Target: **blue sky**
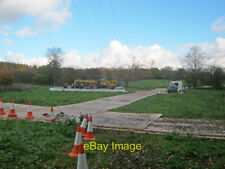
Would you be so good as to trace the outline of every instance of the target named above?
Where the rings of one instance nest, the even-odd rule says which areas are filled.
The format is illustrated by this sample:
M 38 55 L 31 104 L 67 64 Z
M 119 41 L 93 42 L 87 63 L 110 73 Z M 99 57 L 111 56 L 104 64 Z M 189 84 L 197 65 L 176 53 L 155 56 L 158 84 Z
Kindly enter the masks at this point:
M 47 48 L 55 46 L 63 49 L 67 62 L 73 61 L 81 64 L 85 62 L 84 57 L 88 57 L 93 66 L 115 66 L 104 59 L 118 57 L 121 51 L 121 57 L 125 57 L 124 62 L 129 62 L 127 58 L 137 57 L 126 53 L 135 53 L 140 60 L 143 52 L 145 57 L 149 61 L 154 53 L 152 60 L 158 60 L 155 55 L 163 51 L 155 52 L 156 48 L 164 51 L 158 57 L 166 57 L 171 58 L 172 56 L 177 57 L 176 46 L 190 46 L 190 44 L 197 44 L 205 48 L 212 48 L 213 52 L 216 52 L 220 59 L 225 57 L 225 50 L 221 52 L 219 46 L 224 45 L 225 31 L 224 25 L 225 7 L 225 0 L 219 0 L 153 0 L 75 0 L 71 1 L 67 0 L 49 0 L 47 4 L 44 0 L 37 0 L 31 5 L 32 0 L 0 0 L 0 60 L 11 60 L 16 57 L 24 59 L 24 63 L 34 63 L 28 59 L 43 59 Z M 137 49 L 138 45 L 143 48 Z M 68 64 L 64 64 L 68 66 L 74 66 Z M 17 63 L 20 60 L 15 59 Z M 89 67 L 86 63 L 85 67 Z M 167 66 L 175 66 L 169 64 Z

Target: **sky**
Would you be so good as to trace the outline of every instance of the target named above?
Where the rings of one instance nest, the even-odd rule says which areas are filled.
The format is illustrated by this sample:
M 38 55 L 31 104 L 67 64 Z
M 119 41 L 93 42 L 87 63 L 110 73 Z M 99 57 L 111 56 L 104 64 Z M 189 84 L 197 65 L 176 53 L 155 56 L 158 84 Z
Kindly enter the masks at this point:
M 146 67 L 154 66 L 160 68 L 167 66 L 177 68 L 182 66 L 182 58 L 192 46 L 198 45 L 207 56 L 206 63 L 225 67 L 225 0 L 122 0 L 0 0 L 0 61 L 6 61 L 40 66 L 47 64 L 46 52 L 48 48 L 58 47 L 63 50 L 63 67 L 85 68 L 100 67 L 125 67 L 135 62 Z

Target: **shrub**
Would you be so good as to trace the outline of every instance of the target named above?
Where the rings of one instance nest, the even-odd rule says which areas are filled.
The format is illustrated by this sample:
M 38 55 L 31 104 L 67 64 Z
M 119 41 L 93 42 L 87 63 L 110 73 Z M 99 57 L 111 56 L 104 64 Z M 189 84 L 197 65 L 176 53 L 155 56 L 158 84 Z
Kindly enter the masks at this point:
M 24 84 L 14 83 L 16 84 L 8 85 L 0 85 L 0 92 L 11 91 L 20 91 L 29 90 L 33 87 L 30 85 Z
M 14 81 L 14 77 L 12 73 L 8 72 L 0 72 L 0 85 L 12 85 Z
M 220 68 L 215 68 L 215 70 L 212 76 L 212 80 L 211 81 L 213 82 L 211 82 L 215 89 L 222 89 L 223 87 L 223 83 L 225 76 L 225 75 L 222 69 Z
M 26 71 L 14 71 L 14 73 L 13 73 L 15 77 L 15 81 L 13 82 L 18 83 L 32 83 L 34 75 L 36 75 L 32 72 Z

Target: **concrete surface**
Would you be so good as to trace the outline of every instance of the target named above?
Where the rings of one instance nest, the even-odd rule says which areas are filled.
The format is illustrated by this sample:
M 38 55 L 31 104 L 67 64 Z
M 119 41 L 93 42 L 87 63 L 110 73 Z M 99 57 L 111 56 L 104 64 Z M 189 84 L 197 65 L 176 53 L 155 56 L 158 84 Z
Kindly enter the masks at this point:
M 105 113 L 107 110 L 116 108 L 127 105 L 144 98 L 158 94 L 159 92 L 162 94 L 167 94 L 166 89 L 162 88 L 161 89 L 157 89 L 149 91 L 139 91 L 135 93 L 132 93 L 128 94 L 109 97 L 99 99 L 81 103 L 54 107 L 54 110 L 56 113 L 63 112 L 72 118 L 73 117 L 78 118 L 82 112 L 84 114 L 86 113 L 91 114 L 94 120 L 96 116 L 96 122 L 92 122 L 96 125 L 106 123 L 104 126 L 107 126 L 108 122 L 108 120 L 114 121 L 117 115 L 123 119 L 126 119 L 128 115 L 130 113 L 112 113 L 112 118 L 109 113 Z M 32 107 L 33 115 L 38 119 L 44 119 L 46 118 L 42 115 L 45 113 L 50 113 L 50 107 L 34 106 L 30 106 Z M 15 104 L 15 107 L 18 118 L 23 118 L 26 116 L 27 112 L 27 105 L 17 104 Z M 155 120 L 155 117 L 159 117 L 161 115 L 155 114 L 152 115 L 150 114 L 146 116 L 149 116 L 148 120 L 151 121 L 151 120 Z M 4 106 L 6 112 L 9 112 L 11 104 L 12 103 L 5 103 Z M 140 116 L 138 112 L 135 117 Z M 133 117 L 133 112 L 132 115 L 128 116 Z M 114 123 L 113 121 L 112 124 Z M 118 121 L 117 124 L 119 123 Z
M 100 89 L 85 89 L 71 88 L 56 87 L 48 89 L 51 91 L 68 91 L 77 92 L 75 91 L 84 92 L 121 92 L 126 93 L 127 91 L 123 88 L 107 89 L 102 88 Z

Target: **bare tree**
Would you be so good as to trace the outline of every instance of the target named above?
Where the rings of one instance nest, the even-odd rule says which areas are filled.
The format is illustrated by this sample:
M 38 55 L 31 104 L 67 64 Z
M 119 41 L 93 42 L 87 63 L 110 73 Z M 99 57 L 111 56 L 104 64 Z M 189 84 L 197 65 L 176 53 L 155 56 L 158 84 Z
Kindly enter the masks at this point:
M 199 80 L 199 73 L 203 67 L 204 65 L 204 60 L 206 57 L 205 53 L 203 52 L 199 46 L 194 46 L 190 48 L 188 53 L 184 56 L 184 62 L 186 67 L 190 72 L 188 79 L 189 82 L 192 83 L 193 87 L 196 88 L 198 80 Z
M 54 84 L 55 85 L 60 79 L 61 74 L 61 70 L 60 67 L 61 69 L 62 59 L 62 52 L 61 48 L 58 48 L 55 47 L 47 49 L 47 51 L 46 55 L 48 59 L 48 61 L 49 61 L 47 66 L 49 71 L 48 73 L 49 75 L 49 80 L 50 84 Z
M 61 48 L 54 47 L 52 48 L 47 49 L 47 51 L 46 55 L 48 59 L 49 63 L 49 65 L 56 67 L 61 67 L 62 61 L 62 52 Z
M 125 83 L 125 87 L 128 87 L 130 81 L 134 81 L 137 80 L 138 75 L 140 71 L 140 69 L 142 66 L 140 63 L 135 60 L 135 57 L 134 57 L 131 65 L 130 66 L 129 64 L 127 69 L 124 69 L 124 74 L 123 78 Z

